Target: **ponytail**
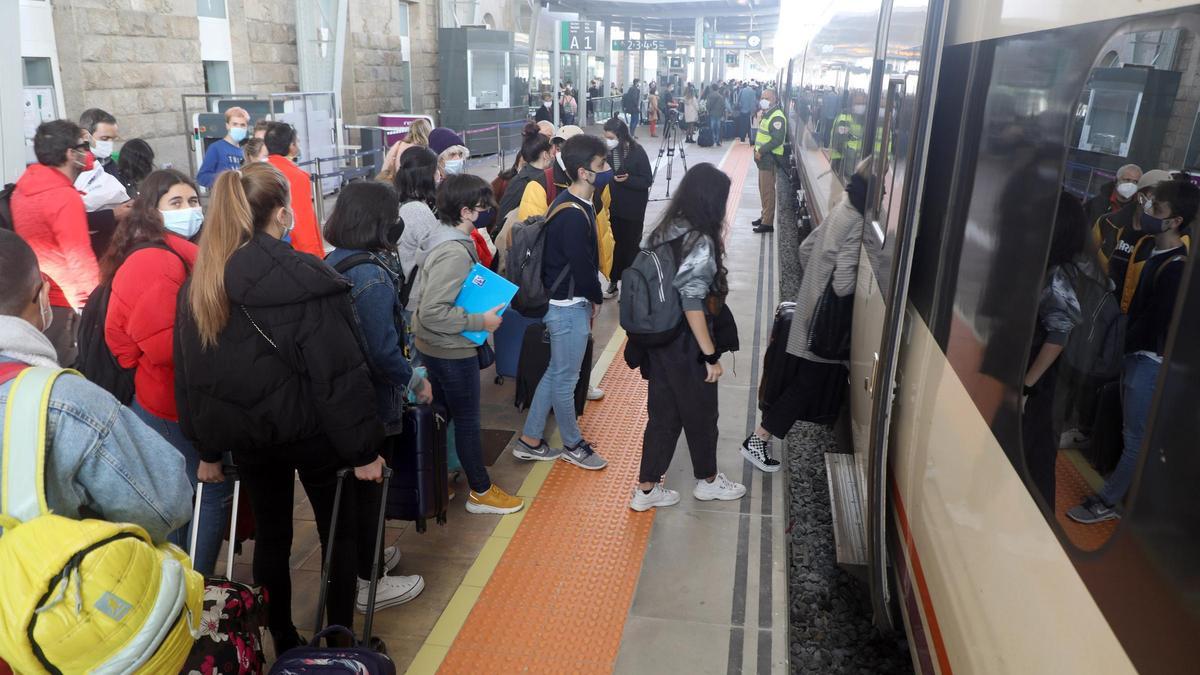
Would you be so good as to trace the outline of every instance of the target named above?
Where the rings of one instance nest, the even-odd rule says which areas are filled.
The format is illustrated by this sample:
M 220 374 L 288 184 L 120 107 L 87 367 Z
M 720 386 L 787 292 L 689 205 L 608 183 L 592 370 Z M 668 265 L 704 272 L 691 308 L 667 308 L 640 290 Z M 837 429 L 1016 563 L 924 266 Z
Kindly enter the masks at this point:
M 228 262 L 236 250 L 250 241 L 256 231 L 266 227 L 276 209 L 287 206 L 289 201 L 288 185 L 282 174 L 270 164 L 254 163 L 242 169 L 222 172 L 216 179 L 187 299 L 196 324 L 203 349 L 215 347 L 219 335 L 229 320 L 230 308 L 225 288 L 225 273 Z

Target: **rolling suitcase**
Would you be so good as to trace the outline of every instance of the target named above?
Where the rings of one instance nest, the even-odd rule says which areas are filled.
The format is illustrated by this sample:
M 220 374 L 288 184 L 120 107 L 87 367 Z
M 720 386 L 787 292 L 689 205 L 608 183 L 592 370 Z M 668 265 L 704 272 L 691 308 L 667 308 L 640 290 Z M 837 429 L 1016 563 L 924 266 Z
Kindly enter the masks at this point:
M 1102 477 L 1114 470 L 1120 458 L 1124 445 L 1122 433 L 1123 426 L 1123 414 L 1121 402 L 1120 380 L 1105 383 L 1099 388 L 1095 410 L 1095 416 L 1091 431 L 1091 439 L 1087 453 L 1089 462 Z
M 356 675 L 396 675 L 395 665 L 386 654 L 386 647 L 378 638 L 372 639 L 372 633 L 379 567 L 374 565 L 369 590 L 362 642 L 357 641 L 352 628 L 334 625 L 321 630 L 325 607 L 333 550 L 344 485 L 349 474 L 353 480 L 352 469 L 338 470 L 338 480 L 323 566 L 315 624 L 315 634 L 308 645 L 291 649 L 281 654 L 270 670 L 271 675 L 299 675 L 305 673 L 316 673 Z M 375 531 L 375 559 L 381 559 L 383 548 L 383 532 L 387 500 L 382 500 Z M 336 635 L 348 636 L 354 647 L 320 647 L 320 641 Z M 393 471 L 385 466 L 382 487 L 384 494 L 388 494 Z
M 736 132 L 734 120 L 730 119 L 725 119 L 722 123 L 721 127 L 723 140 L 730 140 L 736 137 Z
M 550 337 L 543 324 L 539 322 L 527 327 L 522 344 L 514 405 L 522 410 L 529 408 L 539 383 L 549 365 L 550 357 Z M 576 416 L 582 416 L 590 383 L 593 349 L 593 339 L 589 334 L 581 367 L 580 374 L 574 393 Z
M 517 376 L 522 344 L 526 329 L 532 324 L 539 323 L 537 319 L 526 318 L 510 306 L 503 314 L 503 320 L 499 328 L 493 333 L 494 339 L 496 384 L 503 384 L 504 378 Z
M 240 502 L 240 481 L 234 481 L 232 521 L 230 525 L 225 576 L 205 579 L 205 594 L 199 635 L 181 671 L 185 673 L 235 673 L 239 675 L 262 674 L 267 660 L 263 648 L 263 631 L 267 623 L 267 595 L 264 589 L 232 581 L 233 560 L 238 521 L 237 515 Z M 204 483 L 197 484 L 193 522 L 198 524 Z M 190 555 L 194 560 L 198 527 L 193 527 L 190 543 Z
M 700 147 L 711 147 L 714 143 L 714 139 L 710 126 L 703 126 L 698 130 L 697 143 Z
M 445 409 L 436 405 L 416 405 L 405 408 L 402 433 L 391 437 L 385 459 L 395 474 L 386 492 L 385 504 L 387 519 L 414 521 L 418 532 L 426 532 L 428 520 L 432 519 L 441 524 L 446 523 L 449 499 L 447 449 L 447 426 Z
M 762 375 L 758 395 L 758 405 L 760 410 L 767 411 L 793 378 L 797 376 L 801 364 L 799 358 L 787 353 L 786 349 L 796 302 L 784 301 L 777 306 L 768 345 L 765 352 L 761 371 Z

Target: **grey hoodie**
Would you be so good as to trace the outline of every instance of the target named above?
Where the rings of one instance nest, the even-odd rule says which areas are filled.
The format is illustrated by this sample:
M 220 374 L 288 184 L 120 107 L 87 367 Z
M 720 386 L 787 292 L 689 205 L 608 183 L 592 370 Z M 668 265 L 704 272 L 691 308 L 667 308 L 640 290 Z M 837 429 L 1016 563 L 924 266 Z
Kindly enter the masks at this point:
M 478 261 L 473 239 L 454 227 L 443 224 L 430 232 L 421 247 L 418 280 L 421 289 L 420 298 L 410 300 L 410 305 L 415 307 L 413 326 L 416 347 L 423 354 L 437 358 L 448 359 L 475 358 L 477 345 L 461 335 L 463 331 L 478 331 L 484 329 L 484 314 L 470 314 L 454 304 L 471 267 Z
M 426 203 L 414 200 L 400 205 L 399 214 L 404 223 L 404 230 L 399 241 L 397 254 L 405 279 L 412 279 L 413 268 L 418 268 L 424 263 L 425 257 L 431 249 L 429 245 L 429 239 L 432 234 L 440 230 L 443 226 Z M 420 274 L 411 287 L 407 310 L 415 310 L 420 294 L 421 283 Z

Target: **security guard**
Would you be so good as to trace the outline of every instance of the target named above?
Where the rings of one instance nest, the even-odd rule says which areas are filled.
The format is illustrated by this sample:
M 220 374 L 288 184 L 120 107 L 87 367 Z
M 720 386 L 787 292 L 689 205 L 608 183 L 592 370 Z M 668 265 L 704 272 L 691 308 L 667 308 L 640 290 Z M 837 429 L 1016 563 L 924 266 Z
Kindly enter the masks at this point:
M 784 149 L 786 138 L 786 116 L 779 106 L 776 91 L 768 89 L 763 92 L 759 105 L 763 111 L 759 124 L 755 141 L 755 158 L 759 171 L 758 181 L 761 204 L 761 217 L 752 222 L 756 233 L 772 232 L 775 211 L 776 191 L 776 169 L 782 166 Z
M 843 110 L 837 115 L 832 124 L 831 134 L 830 151 L 829 155 L 832 169 L 836 175 L 841 176 L 843 166 L 854 167 L 861 157 L 863 126 L 859 120 L 864 117 L 866 105 L 864 101 L 856 99 L 850 111 Z

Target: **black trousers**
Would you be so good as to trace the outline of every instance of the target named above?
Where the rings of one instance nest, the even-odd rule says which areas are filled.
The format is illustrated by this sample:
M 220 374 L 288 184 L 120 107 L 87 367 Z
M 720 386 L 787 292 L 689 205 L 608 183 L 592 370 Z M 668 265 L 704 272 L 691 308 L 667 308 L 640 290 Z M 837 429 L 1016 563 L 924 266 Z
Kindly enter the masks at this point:
M 294 481 L 296 472 L 312 506 L 321 543 L 322 559 L 329 542 L 328 535 L 337 483 L 336 471 L 343 466 L 327 438 L 322 436 L 272 450 L 263 457 L 249 458 L 260 462 L 268 455 L 271 461 L 264 463 L 239 462 L 238 471 L 249 498 L 256 522 L 253 573 L 255 583 L 266 588 L 270 598 L 268 625 L 273 632 L 286 631 L 292 628 L 292 587 L 289 563 L 293 534 Z M 345 480 L 343 507 L 340 511 L 327 599 L 326 613 L 328 624 L 352 626 L 356 589 L 356 564 L 355 491 L 357 480 L 351 475 Z M 320 588 L 316 585 L 301 589 L 303 593 L 319 594 Z
M 763 413 L 761 424 L 773 437 L 784 438 L 797 420 L 830 425 L 836 421 L 846 394 L 847 369 L 839 363 L 827 364 L 790 356 L 788 364 L 781 364 L 776 372 L 765 373 L 763 377 L 788 377 L 787 381 L 777 397 Z
M 648 421 L 644 433 L 639 482 L 645 483 L 658 482 L 670 466 L 681 431 L 685 434 L 695 477 L 705 479 L 717 473 L 716 455 L 718 438 L 718 387 L 716 383 L 705 383 L 706 367 L 697 361 L 699 348 L 692 333 L 685 327 L 683 333 L 667 346 L 647 349 L 641 368 L 648 381 Z
M 619 281 L 624 270 L 631 265 L 638 252 L 643 232 L 643 222 L 618 217 L 614 214 L 611 218 L 611 224 L 614 240 L 614 248 L 613 261 L 610 280 Z
M 1056 462 L 1058 451 L 1058 434 L 1055 427 L 1053 410 L 1057 380 L 1056 368 L 1052 366 L 1043 376 L 1034 391 L 1025 402 L 1021 423 L 1021 429 L 1027 469 L 1034 484 L 1041 493 L 1051 513 L 1054 513 L 1056 492 Z

